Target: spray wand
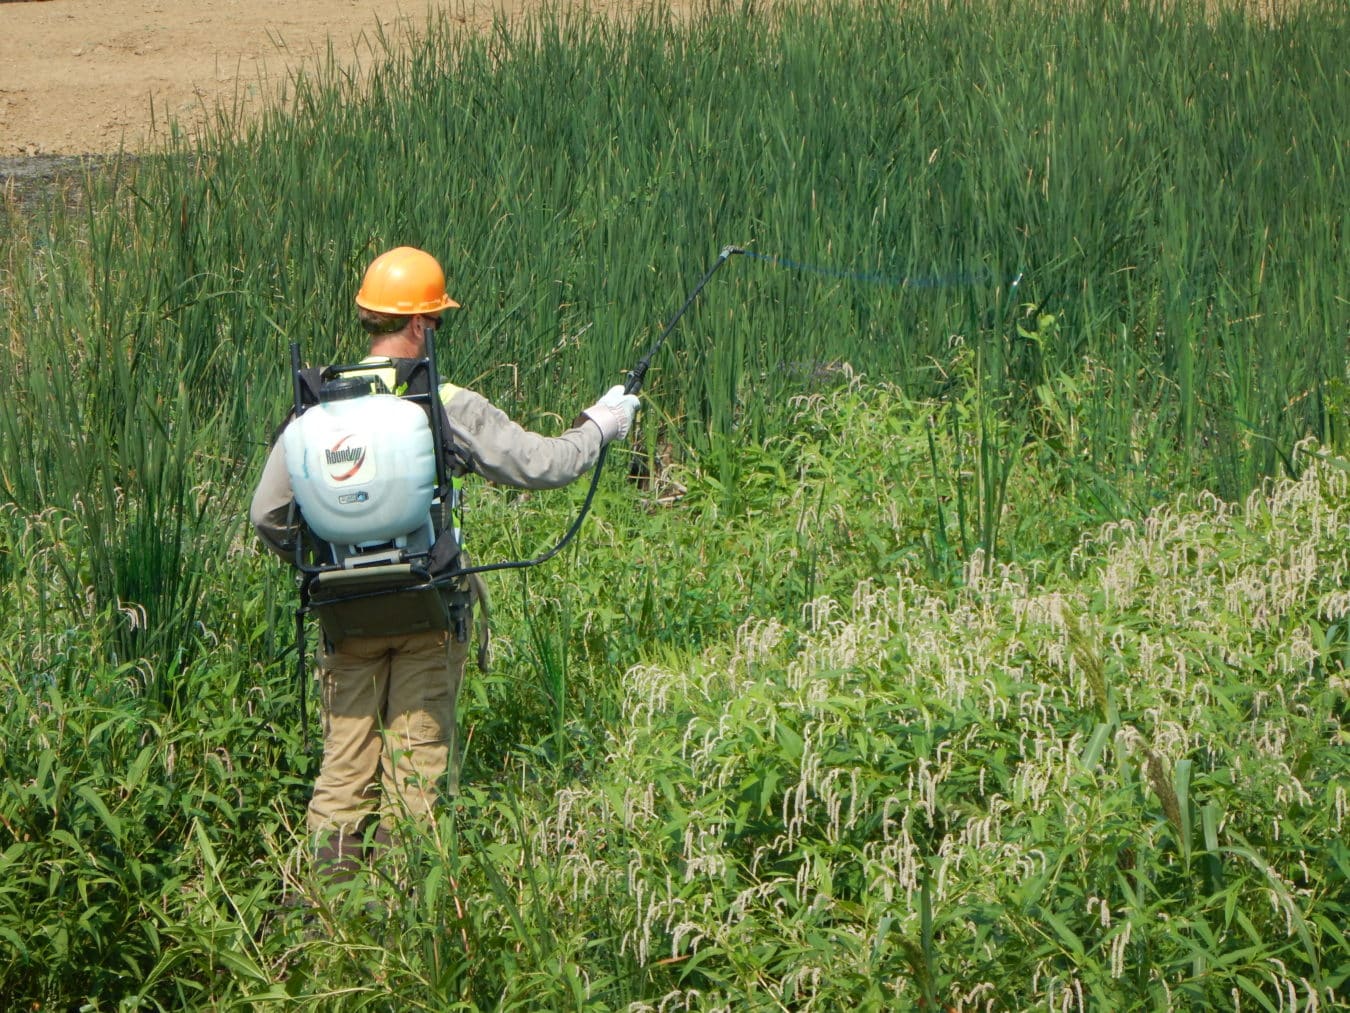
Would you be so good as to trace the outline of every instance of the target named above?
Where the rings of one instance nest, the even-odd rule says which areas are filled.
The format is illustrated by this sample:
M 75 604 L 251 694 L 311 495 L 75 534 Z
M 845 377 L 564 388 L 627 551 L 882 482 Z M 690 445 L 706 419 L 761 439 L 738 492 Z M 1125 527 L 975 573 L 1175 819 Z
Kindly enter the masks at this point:
M 544 563 L 559 553 L 577 533 L 590 510 L 599 483 L 609 446 L 602 447 L 593 469 L 591 482 L 579 513 L 557 544 L 541 555 L 529 560 L 499 562 L 457 569 L 447 576 L 456 577 L 479 573 L 511 569 L 524 569 Z M 683 304 L 667 324 L 646 354 L 629 373 L 624 388 L 624 394 L 635 394 L 640 390 L 646 373 L 652 362 L 683 315 L 688 311 L 711 278 L 731 256 L 748 252 L 740 247 L 728 245 L 723 247 L 715 261 L 693 288 Z
M 653 359 L 685 312 L 691 307 L 704 287 L 719 268 L 733 255 L 748 252 L 740 247 L 728 245 L 721 250 L 717 259 L 691 291 L 685 302 L 672 318 L 647 353 L 631 371 L 624 388 L 625 394 L 635 394 L 640 389 L 646 373 Z

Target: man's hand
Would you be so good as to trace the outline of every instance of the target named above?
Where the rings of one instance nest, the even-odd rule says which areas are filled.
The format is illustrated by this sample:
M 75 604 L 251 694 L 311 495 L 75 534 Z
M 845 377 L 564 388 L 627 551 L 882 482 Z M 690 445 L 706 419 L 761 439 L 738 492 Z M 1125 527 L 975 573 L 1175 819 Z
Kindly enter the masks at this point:
M 640 406 L 638 395 L 626 394 L 622 385 L 616 385 L 608 390 L 596 404 L 584 410 L 582 414 L 598 426 L 602 435 L 602 442 L 606 444 L 625 437 L 630 429 L 635 415 Z

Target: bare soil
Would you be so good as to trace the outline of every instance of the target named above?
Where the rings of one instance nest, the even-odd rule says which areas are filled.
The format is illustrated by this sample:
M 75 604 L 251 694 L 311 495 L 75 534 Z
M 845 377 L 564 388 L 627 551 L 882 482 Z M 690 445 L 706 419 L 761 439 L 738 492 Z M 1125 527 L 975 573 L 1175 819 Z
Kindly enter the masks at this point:
M 367 63 L 380 35 L 402 41 L 425 26 L 429 10 L 442 10 L 469 28 L 487 29 L 498 12 L 511 19 L 541 4 L 540 0 L 105 0 L 0 0 L 0 159 L 7 170 L 25 158 L 144 151 L 165 133 L 171 118 L 190 134 L 214 112 L 217 103 L 238 104 L 245 116 L 273 100 L 292 68 L 323 57 L 330 43 L 335 57 L 352 68 Z M 683 0 L 587 0 L 590 10 L 612 12 L 657 6 L 684 13 L 694 5 Z

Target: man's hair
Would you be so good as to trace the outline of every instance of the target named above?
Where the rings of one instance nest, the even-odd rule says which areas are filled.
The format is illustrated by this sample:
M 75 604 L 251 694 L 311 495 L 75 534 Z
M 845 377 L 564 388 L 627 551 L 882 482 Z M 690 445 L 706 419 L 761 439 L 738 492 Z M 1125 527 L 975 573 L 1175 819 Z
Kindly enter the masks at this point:
M 366 333 L 373 337 L 390 334 L 400 331 L 405 327 L 411 319 L 411 315 L 397 315 L 370 310 L 359 306 L 357 313 L 360 324 Z

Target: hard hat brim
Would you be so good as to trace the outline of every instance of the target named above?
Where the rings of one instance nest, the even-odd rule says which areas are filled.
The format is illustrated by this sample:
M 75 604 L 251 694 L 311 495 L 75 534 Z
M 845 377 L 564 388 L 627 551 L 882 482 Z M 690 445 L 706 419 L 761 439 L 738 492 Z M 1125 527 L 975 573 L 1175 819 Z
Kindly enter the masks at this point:
M 445 310 L 461 308 L 461 304 L 446 296 L 439 300 L 418 302 L 404 301 L 387 303 L 371 299 L 358 294 L 355 300 L 357 305 L 370 311 L 402 316 L 409 316 L 436 313 Z

